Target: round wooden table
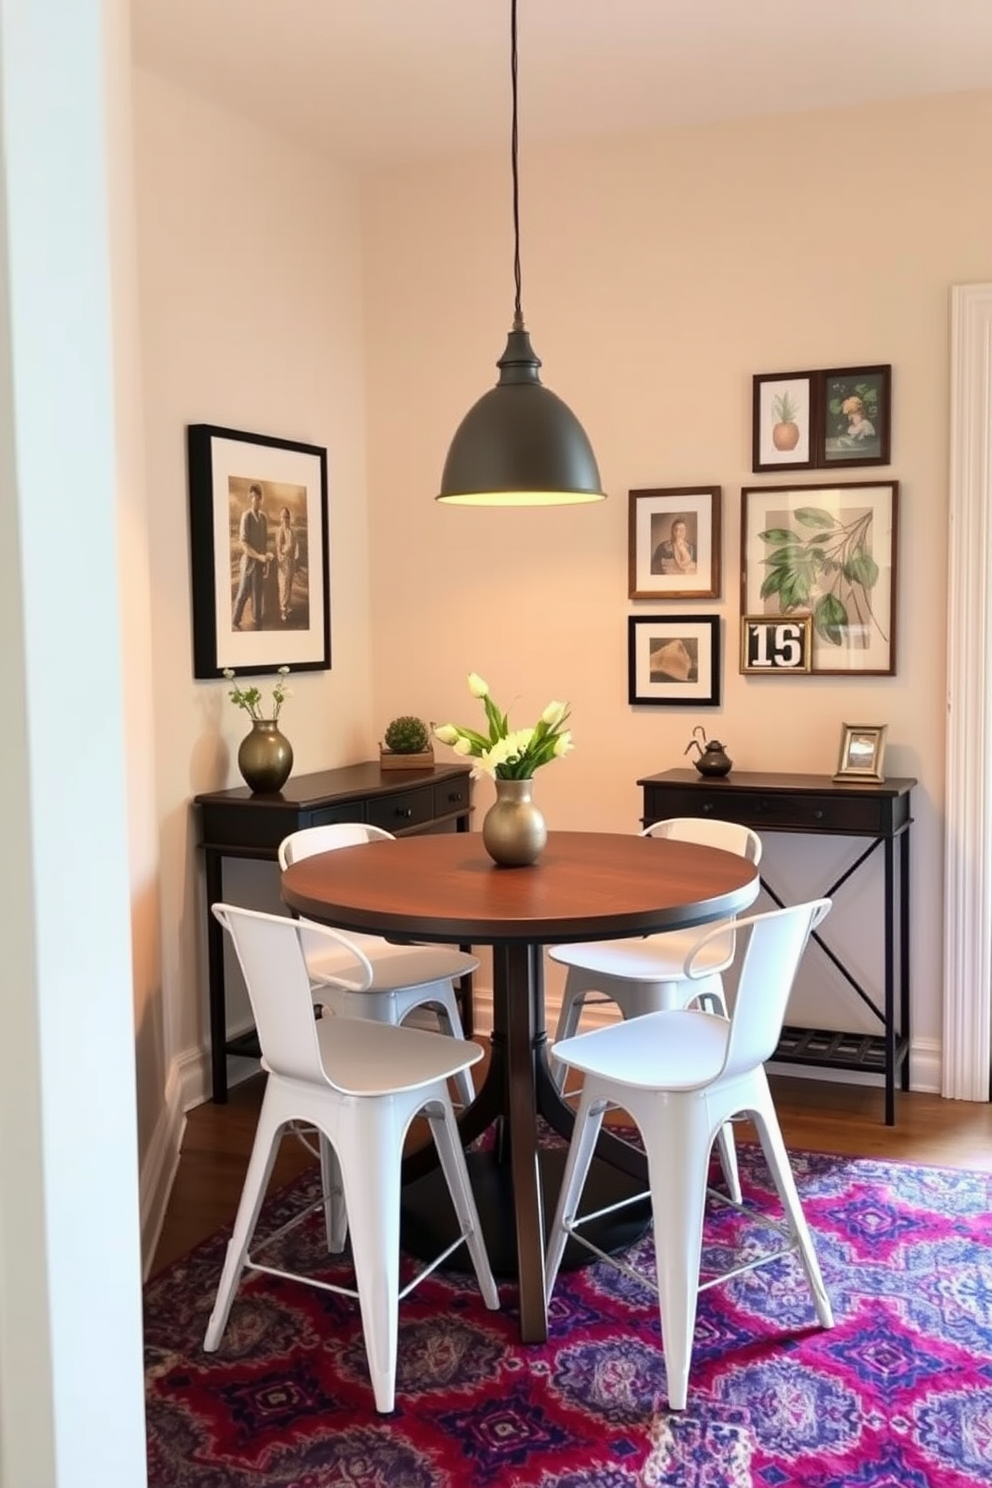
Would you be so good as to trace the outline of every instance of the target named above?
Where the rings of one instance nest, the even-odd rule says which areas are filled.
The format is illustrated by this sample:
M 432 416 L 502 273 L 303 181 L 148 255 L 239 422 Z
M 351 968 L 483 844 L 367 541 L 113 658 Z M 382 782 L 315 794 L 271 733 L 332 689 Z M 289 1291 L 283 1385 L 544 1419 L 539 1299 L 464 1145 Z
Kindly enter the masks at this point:
M 305 858 L 282 873 L 282 898 L 297 913 L 347 930 L 380 934 L 393 940 L 492 946 L 493 1004 L 492 1054 L 485 1083 L 459 1123 L 466 1146 L 496 1122 L 495 1149 L 470 1155 L 470 1169 L 494 1270 L 518 1276 L 521 1338 L 528 1343 L 547 1339 L 543 1212 L 556 1201 L 563 1153 L 538 1150 L 538 1113 L 565 1137 L 571 1133 L 572 1113 L 555 1088 L 547 1066 L 543 981 L 543 948 L 548 945 L 615 938 L 689 927 L 741 912 L 755 900 L 760 886 L 756 867 L 735 854 L 691 843 L 621 834 L 552 832 L 537 865 L 503 869 L 491 863 L 478 833 L 418 835 L 374 842 Z M 597 1148 L 598 1167 L 609 1203 L 646 1178 L 642 1154 L 604 1130 Z M 404 1212 L 411 1206 L 439 1218 L 431 1148 L 405 1166 Z

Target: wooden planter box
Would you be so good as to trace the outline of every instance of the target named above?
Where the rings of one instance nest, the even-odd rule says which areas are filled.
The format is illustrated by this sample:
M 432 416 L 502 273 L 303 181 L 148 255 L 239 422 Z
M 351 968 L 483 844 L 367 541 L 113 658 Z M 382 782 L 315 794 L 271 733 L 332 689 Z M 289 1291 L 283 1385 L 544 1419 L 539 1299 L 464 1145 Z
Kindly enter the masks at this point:
M 385 770 L 420 770 L 433 768 L 435 763 L 433 750 L 430 748 L 424 751 L 415 753 L 398 753 L 380 748 L 380 769 Z

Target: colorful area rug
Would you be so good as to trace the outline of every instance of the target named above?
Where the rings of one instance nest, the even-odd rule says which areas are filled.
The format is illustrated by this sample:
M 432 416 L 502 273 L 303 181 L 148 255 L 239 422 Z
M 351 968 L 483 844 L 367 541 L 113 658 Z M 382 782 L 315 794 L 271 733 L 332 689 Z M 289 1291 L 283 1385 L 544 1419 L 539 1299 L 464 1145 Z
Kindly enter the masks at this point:
M 228 1235 L 218 1235 L 151 1281 L 146 1290 L 148 1463 L 150 1488 L 659 1488 L 985 1488 L 992 1482 L 992 1175 L 793 1153 L 794 1168 L 835 1313 L 835 1328 L 819 1330 L 798 1264 L 790 1257 L 701 1294 L 686 1412 L 668 1412 L 656 1298 L 647 1288 L 604 1264 L 562 1274 L 553 1300 L 551 1338 L 541 1347 L 518 1342 L 514 1286 L 502 1287 L 503 1312 L 488 1313 L 468 1277 L 433 1276 L 401 1304 L 396 1413 L 386 1418 L 375 1414 L 355 1305 L 332 1294 L 255 1274 L 242 1283 L 219 1354 L 205 1355 L 201 1346 Z M 715 1204 L 707 1223 L 707 1261 L 716 1270 L 737 1249 L 775 1246 L 764 1229 Z M 285 1262 L 342 1280 L 342 1267 L 328 1267 L 317 1216 L 283 1241 Z M 779 1214 L 758 1149 L 740 1148 L 744 1197 L 757 1209 Z M 269 1201 L 262 1224 L 274 1228 L 295 1211 L 314 1180 L 306 1175 Z M 647 1276 L 654 1265 L 648 1237 L 627 1257 Z

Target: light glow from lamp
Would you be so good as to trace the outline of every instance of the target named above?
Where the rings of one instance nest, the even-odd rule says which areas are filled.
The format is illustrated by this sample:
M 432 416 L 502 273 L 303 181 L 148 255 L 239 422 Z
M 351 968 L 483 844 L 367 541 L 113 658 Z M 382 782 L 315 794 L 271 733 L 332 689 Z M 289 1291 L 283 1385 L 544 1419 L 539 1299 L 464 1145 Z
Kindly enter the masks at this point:
M 511 0 L 511 67 L 512 113 L 511 154 L 513 194 L 515 312 L 505 351 L 497 364 L 501 373 L 497 385 L 482 396 L 466 414 L 453 437 L 445 463 L 438 500 L 448 504 L 482 506 L 518 506 L 584 504 L 605 500 L 595 455 L 582 425 L 564 402 L 539 381 L 540 360 L 534 352 L 523 321 L 520 256 L 517 101 L 517 0 Z

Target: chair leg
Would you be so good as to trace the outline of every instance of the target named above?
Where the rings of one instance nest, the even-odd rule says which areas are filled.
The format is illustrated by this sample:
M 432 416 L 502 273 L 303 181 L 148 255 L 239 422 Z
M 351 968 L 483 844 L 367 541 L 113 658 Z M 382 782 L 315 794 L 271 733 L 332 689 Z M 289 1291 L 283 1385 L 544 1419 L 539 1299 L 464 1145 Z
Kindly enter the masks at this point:
M 439 1097 L 425 1108 L 438 1153 L 440 1162 L 485 1304 L 491 1311 L 499 1308 L 499 1295 L 482 1236 L 481 1225 L 450 1100 Z
M 705 1120 L 705 1105 L 679 1102 L 668 1105 L 668 1120 L 659 1128 L 646 1109 L 638 1121 L 647 1152 L 654 1224 L 657 1282 L 669 1404 L 672 1411 L 685 1410 L 697 1305 L 710 1139 Z
M 834 1324 L 832 1309 L 825 1287 L 809 1229 L 804 1215 L 776 1113 L 763 1071 L 758 1071 L 764 1083 L 764 1097 L 749 1108 L 790 1229 L 795 1238 L 803 1267 L 813 1299 L 817 1318 L 822 1327 L 831 1328 Z
M 460 1040 L 464 1040 L 464 1033 L 453 986 L 449 981 L 445 995 L 438 995 L 435 1003 L 442 1032 Z M 470 1071 L 467 1067 L 453 1077 L 453 1082 L 457 1091 L 460 1104 L 465 1108 L 471 1105 L 476 1096 L 475 1085 Z
M 733 1125 L 726 1121 L 721 1127 L 717 1135 L 717 1142 L 721 1167 L 731 1200 L 737 1204 L 742 1204 L 742 1195 Z
M 352 1251 L 367 1359 L 376 1409 L 386 1415 L 394 1409 L 398 1338 L 401 1149 L 406 1126 L 392 1096 L 362 1100 L 360 1120 L 342 1122 L 338 1128 L 341 1139 L 338 1149 L 350 1227 Z
M 596 1096 L 592 1082 L 587 1077 L 577 1107 L 573 1132 L 555 1214 L 549 1234 L 545 1266 L 545 1300 L 550 1301 L 568 1237 L 565 1226 L 573 1221 L 576 1215 L 600 1130 L 607 1102 Z
M 741 1204 L 742 1196 L 733 1126 L 728 1122 L 721 1128 L 717 1138 L 721 1166 L 727 1186 L 729 1195 L 733 1202 Z M 722 979 L 718 973 L 702 982 L 702 990 L 696 993 L 693 999 L 703 1010 L 725 1018 L 728 1014 Z
M 575 988 L 571 969 L 567 975 L 554 1042 L 558 1042 L 573 1036 L 577 1030 L 583 1008 L 585 992 Z M 549 1054 L 549 1067 L 552 1078 L 559 1094 L 564 1088 L 568 1068 Z
M 325 1231 L 328 1251 L 337 1254 L 344 1249 L 348 1228 L 348 1218 L 342 1183 L 340 1166 L 335 1149 L 325 1136 L 321 1133 L 319 1144 L 322 1193 L 324 1198 Z
M 224 1264 L 213 1308 L 207 1326 L 203 1347 L 206 1352 L 216 1352 L 223 1335 L 258 1219 L 277 1152 L 285 1119 L 267 1084 L 232 1235 L 227 1247 Z

